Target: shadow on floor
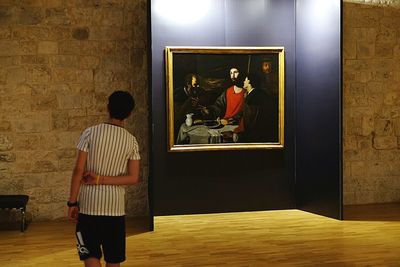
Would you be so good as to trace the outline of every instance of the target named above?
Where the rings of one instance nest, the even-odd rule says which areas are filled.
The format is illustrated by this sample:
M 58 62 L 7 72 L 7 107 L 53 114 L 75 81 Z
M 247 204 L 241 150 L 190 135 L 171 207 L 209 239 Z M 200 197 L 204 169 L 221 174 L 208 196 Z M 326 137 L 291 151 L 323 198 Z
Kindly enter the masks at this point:
M 127 237 L 143 233 L 149 232 L 150 230 L 151 218 L 146 216 L 147 217 L 142 217 L 126 218 L 126 235 Z

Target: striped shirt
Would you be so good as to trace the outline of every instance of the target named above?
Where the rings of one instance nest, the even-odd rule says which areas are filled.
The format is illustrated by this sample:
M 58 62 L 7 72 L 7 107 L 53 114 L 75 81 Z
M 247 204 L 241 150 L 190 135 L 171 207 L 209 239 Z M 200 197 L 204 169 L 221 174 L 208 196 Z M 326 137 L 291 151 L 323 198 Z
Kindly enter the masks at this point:
M 81 135 L 77 148 L 82 151 L 88 152 L 86 164 L 86 171 L 92 171 L 97 174 L 103 176 L 120 176 L 128 174 L 128 160 L 140 160 L 138 144 L 135 137 L 122 127 L 105 123 L 87 128 Z M 82 184 L 80 188 L 79 198 L 80 208 L 79 212 L 87 215 L 116 216 L 121 216 L 125 215 L 125 186 L 121 185 L 86 185 Z

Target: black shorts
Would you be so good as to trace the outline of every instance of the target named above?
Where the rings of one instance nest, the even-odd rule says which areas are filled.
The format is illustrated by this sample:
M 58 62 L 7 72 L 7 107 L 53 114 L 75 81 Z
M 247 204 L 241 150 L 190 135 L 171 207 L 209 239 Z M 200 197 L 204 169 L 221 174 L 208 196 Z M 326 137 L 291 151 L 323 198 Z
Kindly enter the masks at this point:
M 78 253 L 81 260 L 83 260 L 94 257 L 95 258 L 101 259 L 103 251 L 104 255 L 104 258 L 107 263 L 119 263 L 125 261 L 125 249 L 126 245 L 125 238 L 125 216 L 98 216 L 79 214 L 78 217 L 78 221 L 76 227 L 76 232 Z

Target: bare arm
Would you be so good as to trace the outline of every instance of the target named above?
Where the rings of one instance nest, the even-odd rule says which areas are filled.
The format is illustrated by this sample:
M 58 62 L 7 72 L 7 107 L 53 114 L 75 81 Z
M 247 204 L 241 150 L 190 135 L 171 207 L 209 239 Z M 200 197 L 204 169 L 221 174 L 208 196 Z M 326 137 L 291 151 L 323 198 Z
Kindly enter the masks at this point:
M 78 197 L 79 190 L 85 167 L 87 156 L 88 153 L 83 151 L 79 150 L 75 166 L 73 172 L 72 176 L 71 181 L 70 193 L 69 202 L 76 202 Z M 70 220 L 72 220 L 76 219 L 76 216 L 78 212 L 78 207 L 70 207 L 68 211 L 68 216 Z
M 83 179 L 84 184 L 93 185 L 99 184 L 112 185 L 128 185 L 135 184 L 139 182 L 139 171 L 140 161 L 138 160 L 129 160 L 128 163 L 128 173 L 127 175 L 119 176 L 100 176 L 93 172 L 88 172 L 84 174 L 84 181 Z

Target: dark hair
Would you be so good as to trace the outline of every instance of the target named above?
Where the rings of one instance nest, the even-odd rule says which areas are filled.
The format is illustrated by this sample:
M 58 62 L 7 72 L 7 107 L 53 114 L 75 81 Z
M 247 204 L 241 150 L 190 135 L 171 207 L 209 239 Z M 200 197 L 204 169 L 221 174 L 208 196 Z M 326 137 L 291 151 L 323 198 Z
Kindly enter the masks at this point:
M 247 76 L 250 81 L 250 85 L 251 84 L 253 88 L 259 89 L 261 81 L 260 76 L 254 73 L 252 73 L 250 72 Z
M 135 105 L 135 103 L 134 99 L 130 93 L 125 91 L 115 91 L 109 96 L 108 101 L 108 106 L 110 117 L 113 118 L 120 120 L 126 119 L 129 116 L 133 109 Z

